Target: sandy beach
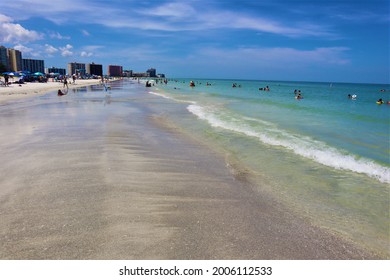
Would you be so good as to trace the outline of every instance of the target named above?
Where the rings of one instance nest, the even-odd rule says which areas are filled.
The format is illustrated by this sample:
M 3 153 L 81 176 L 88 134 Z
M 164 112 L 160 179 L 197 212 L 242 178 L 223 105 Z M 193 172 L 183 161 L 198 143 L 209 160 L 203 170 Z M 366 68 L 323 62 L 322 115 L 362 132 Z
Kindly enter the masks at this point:
M 189 135 L 184 133 L 166 118 L 167 100 L 146 93 L 144 88 L 136 84 L 130 85 L 127 94 L 116 95 L 114 82 L 112 94 L 105 94 L 99 86 L 58 98 L 55 92 L 62 84 L 23 85 L 20 89 L 14 84 L 15 94 L 9 95 L 9 89 L 0 88 L 0 102 L 7 101 L 0 104 L 0 149 L 2 160 L 2 174 L 0 181 L 0 259 L 231 259 L 378 259 L 376 255 L 358 248 L 352 243 L 315 226 L 293 212 L 266 192 L 254 191 L 249 181 L 236 169 L 228 166 L 224 156 L 197 141 Z M 34 97 L 13 103 L 14 96 L 30 96 L 45 93 L 42 98 Z M 85 81 L 76 81 L 79 86 Z
M 42 95 L 51 91 L 56 91 L 60 89 L 64 91 L 66 89 L 61 82 L 57 82 L 50 79 L 45 83 L 34 82 L 30 82 L 19 85 L 13 83 L 7 87 L 3 86 L 0 87 L 0 103 L 3 102 L 22 98 L 34 96 L 38 96 Z M 69 83 L 68 85 L 69 89 L 83 87 L 89 85 L 99 84 L 101 80 L 95 79 L 87 79 L 85 80 L 78 80 L 74 83 Z M 14 81 L 11 77 L 10 82 Z

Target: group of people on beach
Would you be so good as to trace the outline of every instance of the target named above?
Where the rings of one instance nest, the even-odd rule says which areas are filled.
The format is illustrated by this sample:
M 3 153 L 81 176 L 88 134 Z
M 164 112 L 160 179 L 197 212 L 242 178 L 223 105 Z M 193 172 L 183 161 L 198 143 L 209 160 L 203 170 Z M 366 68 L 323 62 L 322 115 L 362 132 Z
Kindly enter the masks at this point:
M 69 89 L 67 76 L 64 76 L 63 81 L 63 88 L 67 87 L 66 88 L 66 90 L 67 91 L 63 92 L 59 89 L 57 94 L 58 96 L 62 96 L 67 94 L 68 90 Z M 72 75 L 73 83 L 74 85 L 76 80 L 76 75 Z
M 9 78 L 10 76 L 6 74 L 4 74 L 4 81 L 3 83 L 0 79 L 0 84 L 5 87 L 9 87 L 12 84 L 19 84 L 20 87 L 21 85 L 25 83 L 24 82 L 23 76 L 18 76 L 18 80 L 17 82 L 13 82 L 13 83 L 9 81 Z
M 63 79 L 63 88 L 67 87 L 66 88 L 68 89 L 69 88 L 68 85 L 68 81 L 67 76 L 64 76 Z M 74 73 L 72 76 L 73 84 L 77 83 L 76 82 L 77 77 Z

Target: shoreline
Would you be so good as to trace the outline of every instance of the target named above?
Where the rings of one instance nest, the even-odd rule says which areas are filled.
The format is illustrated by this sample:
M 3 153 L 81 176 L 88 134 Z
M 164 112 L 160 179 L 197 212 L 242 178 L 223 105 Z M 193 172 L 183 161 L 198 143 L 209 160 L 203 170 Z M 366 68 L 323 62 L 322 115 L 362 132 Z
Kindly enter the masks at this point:
M 50 95 L 46 101 L 36 100 L 33 106 L 20 110 L 11 102 L 5 105 L 1 113 L 0 124 L 5 136 L 0 136 L 0 148 L 2 152 L 4 176 L 0 180 L 0 185 L 7 191 L 0 194 L 0 247 L 0 259 L 227 259 L 376 259 L 380 258 L 310 224 L 265 193 L 254 193 L 249 182 L 232 173 L 222 156 L 181 131 L 164 116 L 168 106 L 177 106 L 149 94 L 137 84 L 120 94 L 117 90 L 105 95 L 89 89 L 88 97 L 81 92 L 62 98 Z
M 6 87 L 2 86 L 0 88 L 0 103 L 8 102 L 13 100 L 20 99 L 28 97 L 40 96 L 45 94 L 49 92 L 56 91 L 59 89 L 64 90 L 63 84 L 60 82 L 49 81 L 45 83 L 33 82 L 35 83 L 28 82 L 21 85 L 17 84 L 12 84 Z M 84 87 L 90 85 L 98 85 L 101 81 L 98 79 L 88 79 L 86 80 L 78 79 L 75 84 L 69 82 L 68 85 L 69 89 Z

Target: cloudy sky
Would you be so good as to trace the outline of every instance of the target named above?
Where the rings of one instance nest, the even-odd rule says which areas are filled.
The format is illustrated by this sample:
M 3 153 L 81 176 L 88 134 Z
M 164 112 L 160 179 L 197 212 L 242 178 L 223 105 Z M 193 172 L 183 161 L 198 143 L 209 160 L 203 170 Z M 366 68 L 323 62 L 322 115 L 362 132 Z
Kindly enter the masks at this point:
M 109 64 L 121 65 L 126 69 L 142 72 L 151 67 L 156 68 L 158 73 L 165 73 L 168 77 L 219 78 L 345 82 L 390 83 L 389 33 L 390 19 L 389 0 L 193 0 L 145 0 L 112 0 L 108 1 L 98 0 L 14 0 L 2 2 L 0 12 L 0 45 L 21 50 L 24 58 L 44 59 L 46 67 L 66 68 L 68 62 L 96 63 L 103 64 L 105 70 Z

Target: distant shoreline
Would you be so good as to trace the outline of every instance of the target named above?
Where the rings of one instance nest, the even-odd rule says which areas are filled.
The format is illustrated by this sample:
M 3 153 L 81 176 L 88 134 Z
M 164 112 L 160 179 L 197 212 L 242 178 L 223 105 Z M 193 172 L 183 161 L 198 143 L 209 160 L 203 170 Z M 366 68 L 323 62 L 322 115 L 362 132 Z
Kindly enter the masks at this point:
M 56 91 L 59 89 L 64 90 L 65 88 L 61 82 L 48 81 L 50 82 L 42 83 L 37 82 L 31 83 L 25 83 L 21 85 L 13 83 L 7 87 L 3 86 L 0 87 L 0 103 L 7 102 L 12 100 L 30 97 L 43 95 L 47 93 L 52 91 Z M 95 85 L 101 82 L 99 79 L 89 79 L 85 80 L 79 79 L 81 80 L 76 80 L 76 84 L 69 83 L 68 85 L 69 89 L 82 87 L 90 85 Z

